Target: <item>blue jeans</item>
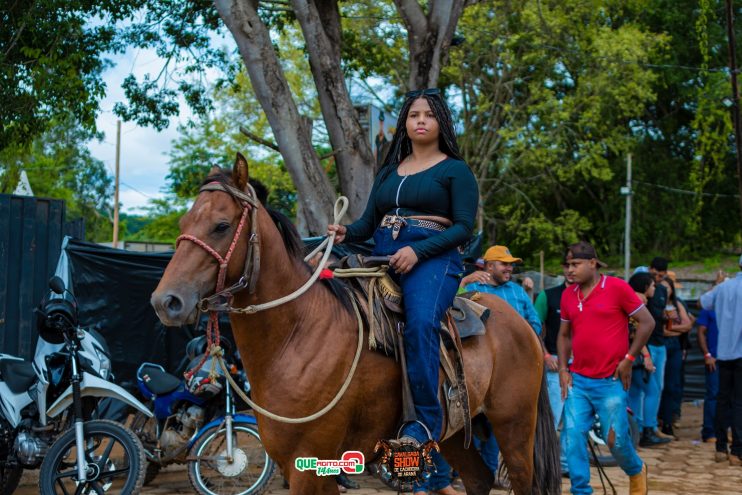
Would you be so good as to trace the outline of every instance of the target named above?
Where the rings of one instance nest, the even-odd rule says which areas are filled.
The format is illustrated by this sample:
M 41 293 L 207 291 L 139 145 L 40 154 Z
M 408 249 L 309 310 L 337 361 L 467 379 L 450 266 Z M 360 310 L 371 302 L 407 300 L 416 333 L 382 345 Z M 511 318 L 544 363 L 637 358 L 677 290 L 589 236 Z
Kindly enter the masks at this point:
M 485 464 L 496 477 L 499 464 L 499 457 L 500 449 L 493 432 L 491 430 L 489 436 L 484 442 L 474 435 L 473 440 L 473 445 L 479 452 Z
M 452 468 L 441 454 L 434 450 L 431 455 L 431 456 L 436 468 L 431 474 L 430 478 L 422 485 L 415 484 L 414 491 L 426 490 L 427 491 L 436 491 L 441 490 L 451 484 L 452 476 Z
M 654 363 L 655 371 L 649 375 L 649 380 L 645 386 L 643 394 L 641 412 L 636 418 L 642 428 L 652 428 L 653 430 L 657 428 L 657 415 L 660 410 L 660 399 L 662 396 L 662 388 L 665 382 L 665 364 L 667 360 L 667 350 L 664 345 L 648 345 L 649 353 L 652 357 L 652 362 Z M 637 410 L 632 407 L 635 413 Z M 640 415 L 641 421 L 638 420 Z
M 711 372 L 706 367 L 705 372 L 705 393 L 704 400 L 703 423 L 701 435 L 704 441 L 709 438 L 715 437 L 715 430 L 714 423 L 716 412 L 716 404 L 719 387 L 719 372 L 718 368 Z
M 665 425 L 671 425 L 675 416 L 679 416 L 682 400 L 682 375 L 683 369 L 682 352 L 679 337 L 665 337 L 665 347 L 667 351 L 667 357 L 664 375 L 664 386 L 661 399 L 659 413 L 659 417 Z
M 547 370 L 546 377 L 550 403 L 554 419 L 554 425 L 557 432 L 562 418 L 564 407 L 564 402 L 561 397 L 561 388 L 560 384 L 559 373 Z M 563 431 L 560 437 L 560 462 L 562 472 L 568 472 L 566 456 L 566 437 Z
M 665 366 L 666 350 L 665 346 L 652 346 L 648 346 L 656 370 L 652 373 L 647 374 L 643 367 L 632 369 L 632 379 L 628 397 L 628 403 L 640 428 L 657 428 L 657 420 L 664 379 L 663 375 Z
M 571 483 L 571 494 L 593 494 L 590 484 L 590 470 L 587 446 L 587 434 L 593 424 L 596 412 L 599 417 L 602 430 L 602 438 L 609 439 L 609 433 L 612 429 L 615 437 L 612 447 L 607 440 L 612 455 L 627 475 L 632 476 L 641 472 L 643 463 L 637 454 L 632 442 L 627 411 L 627 394 L 620 381 L 612 378 L 594 379 L 572 373 L 573 383 L 566 400 L 564 411 L 564 432 L 566 436 L 567 460 Z
M 404 334 L 404 349 L 410 386 L 417 419 L 425 425 L 434 439 L 438 439 L 442 430 L 442 410 L 438 398 L 440 356 L 439 351 L 439 336 L 440 322 L 455 297 L 463 268 L 458 250 L 454 248 L 431 258 L 419 260 L 409 273 L 401 275 L 389 272 L 402 289 L 406 323 Z M 393 239 L 391 228 L 378 228 L 374 235 L 375 246 L 374 255 L 393 255 L 401 248 L 434 235 L 439 232 L 419 227 L 404 226 L 400 231 L 397 240 Z M 407 425 L 404 432 L 422 442 L 428 439 L 426 432 L 418 423 Z

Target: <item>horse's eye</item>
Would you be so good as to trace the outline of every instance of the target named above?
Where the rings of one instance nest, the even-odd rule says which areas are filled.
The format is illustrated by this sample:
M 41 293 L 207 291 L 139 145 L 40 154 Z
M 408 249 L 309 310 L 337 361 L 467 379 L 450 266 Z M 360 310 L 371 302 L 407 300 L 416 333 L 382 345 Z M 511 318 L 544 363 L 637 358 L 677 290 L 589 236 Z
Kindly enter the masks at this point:
M 225 222 L 218 223 L 214 230 L 217 233 L 222 233 L 226 231 L 230 228 L 230 224 Z

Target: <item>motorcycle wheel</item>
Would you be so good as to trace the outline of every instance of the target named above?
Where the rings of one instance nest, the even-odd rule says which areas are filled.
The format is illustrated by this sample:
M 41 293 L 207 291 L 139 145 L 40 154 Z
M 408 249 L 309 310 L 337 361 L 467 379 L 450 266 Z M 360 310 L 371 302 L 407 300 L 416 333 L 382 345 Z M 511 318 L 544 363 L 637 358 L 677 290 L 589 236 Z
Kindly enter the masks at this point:
M 108 493 L 126 495 L 138 493 L 143 484 L 146 462 L 143 448 L 137 437 L 124 426 L 109 420 L 92 420 L 84 423 L 85 453 L 88 468 L 87 479 L 84 486 L 80 488 L 77 479 L 77 453 L 74 427 L 68 430 L 58 438 L 49 450 L 42 463 L 39 478 L 40 495 L 52 495 L 73 493 L 92 494 Z
M 156 426 L 156 419 L 145 416 L 141 411 L 137 411 L 130 425 L 132 432 L 137 436 L 144 447 L 148 462 L 145 469 L 144 486 L 150 484 L 158 475 L 163 466 L 154 460 L 155 458 L 152 453 L 155 449 L 157 445 Z
M 233 459 L 230 463 L 226 458 L 226 428 L 213 427 L 206 431 L 193 446 L 188 457 L 199 459 L 188 463 L 188 475 L 192 486 L 200 495 L 260 495 L 268 489 L 275 470 L 275 463 L 267 454 L 261 441 L 257 430 L 252 424 L 238 423 L 233 426 Z
M 22 476 L 23 470 L 22 466 L 16 465 L 10 466 L 3 461 L 0 465 L 0 495 L 10 495 L 14 492 L 18 485 Z
M 162 466 L 159 464 L 149 461 L 147 464 L 145 471 L 145 475 L 143 485 L 145 486 L 151 483 L 158 475 L 160 471 Z

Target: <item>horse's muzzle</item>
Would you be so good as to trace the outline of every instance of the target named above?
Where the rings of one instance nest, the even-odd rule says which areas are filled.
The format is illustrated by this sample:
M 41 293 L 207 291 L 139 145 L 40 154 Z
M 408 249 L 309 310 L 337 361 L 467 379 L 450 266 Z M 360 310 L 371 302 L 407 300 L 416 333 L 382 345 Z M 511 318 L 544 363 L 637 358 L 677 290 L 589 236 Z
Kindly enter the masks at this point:
M 185 295 L 170 291 L 162 293 L 156 291 L 152 294 L 151 303 L 158 317 L 163 324 L 167 326 L 179 326 L 191 323 L 195 323 L 198 311 L 196 306 L 198 299 L 197 295 Z

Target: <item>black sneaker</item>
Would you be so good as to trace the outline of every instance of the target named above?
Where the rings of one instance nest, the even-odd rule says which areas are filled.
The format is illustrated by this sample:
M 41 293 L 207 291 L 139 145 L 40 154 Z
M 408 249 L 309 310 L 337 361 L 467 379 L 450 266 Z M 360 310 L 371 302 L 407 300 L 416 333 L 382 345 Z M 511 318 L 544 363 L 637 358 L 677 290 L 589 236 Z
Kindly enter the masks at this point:
M 666 424 L 662 426 L 661 431 L 664 434 L 668 436 L 672 437 L 672 439 L 677 440 L 678 438 L 674 433 L 673 427 L 672 424 Z
M 661 438 L 657 436 L 652 428 L 644 428 L 639 442 L 640 447 L 652 447 L 665 444 L 670 442 L 670 439 L 665 438 Z

